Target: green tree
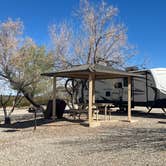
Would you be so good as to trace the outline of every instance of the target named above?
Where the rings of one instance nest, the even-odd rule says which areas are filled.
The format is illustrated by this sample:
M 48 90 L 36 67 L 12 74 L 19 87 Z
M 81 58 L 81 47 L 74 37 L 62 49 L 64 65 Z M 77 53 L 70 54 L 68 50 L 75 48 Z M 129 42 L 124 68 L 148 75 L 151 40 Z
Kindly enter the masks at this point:
M 23 35 L 23 23 L 19 20 L 14 21 L 9 18 L 7 21 L 0 23 L 0 79 L 7 81 L 12 89 L 17 91 L 17 95 L 20 96 L 20 94 L 24 95 L 27 100 L 37 108 L 41 108 L 40 104 L 36 103 L 33 96 L 42 94 L 41 90 L 49 86 L 44 86 L 50 83 L 49 81 L 39 75 L 42 73 L 51 70 L 53 66 L 53 61 L 52 54 L 46 51 L 45 47 L 41 46 L 37 46 L 31 38 L 24 39 L 22 33 Z M 16 97 L 16 100 L 19 98 L 20 97 Z M 3 109 L 4 107 L 4 103 L 3 101 Z M 15 101 L 15 103 L 19 103 L 17 102 Z

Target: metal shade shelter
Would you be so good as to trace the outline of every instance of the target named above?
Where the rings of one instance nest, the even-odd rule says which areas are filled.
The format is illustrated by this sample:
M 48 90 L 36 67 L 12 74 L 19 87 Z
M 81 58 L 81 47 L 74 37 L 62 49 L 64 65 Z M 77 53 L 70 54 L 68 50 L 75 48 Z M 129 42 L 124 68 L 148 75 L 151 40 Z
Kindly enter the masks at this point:
M 84 79 L 89 80 L 89 103 L 88 112 L 89 122 L 89 126 L 94 126 L 92 116 L 92 107 L 95 101 L 95 90 L 94 84 L 95 80 L 104 79 L 122 78 L 127 77 L 128 79 L 128 121 L 131 122 L 131 77 L 141 77 L 143 76 L 134 73 L 126 72 L 122 70 L 116 70 L 111 67 L 107 66 L 99 65 L 100 64 L 96 64 L 94 65 L 80 65 L 72 67 L 68 69 L 55 72 L 46 73 L 40 74 L 43 76 L 53 77 L 54 78 L 53 85 L 53 118 L 55 118 L 56 112 L 56 77 L 72 78 L 79 79 Z

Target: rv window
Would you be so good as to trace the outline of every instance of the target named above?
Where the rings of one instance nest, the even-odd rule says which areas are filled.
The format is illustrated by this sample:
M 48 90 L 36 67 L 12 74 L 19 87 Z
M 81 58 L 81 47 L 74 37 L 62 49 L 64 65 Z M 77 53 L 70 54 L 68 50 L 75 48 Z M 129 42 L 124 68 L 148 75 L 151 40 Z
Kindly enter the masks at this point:
M 129 79 L 125 78 L 123 80 L 123 86 L 126 87 L 128 86 L 128 80 Z
M 114 87 L 117 88 L 122 88 L 122 83 L 120 82 L 118 82 L 114 84 Z
M 110 91 L 106 91 L 106 96 L 108 97 L 112 96 L 111 95 Z

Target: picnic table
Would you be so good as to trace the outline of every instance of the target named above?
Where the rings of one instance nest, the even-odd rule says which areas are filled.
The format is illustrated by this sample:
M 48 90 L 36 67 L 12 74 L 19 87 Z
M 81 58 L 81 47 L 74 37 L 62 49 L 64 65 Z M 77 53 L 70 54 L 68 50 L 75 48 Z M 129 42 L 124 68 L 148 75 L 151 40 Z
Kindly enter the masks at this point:
M 112 109 L 110 108 L 114 108 L 114 105 L 111 103 L 93 103 L 93 107 L 92 108 L 93 112 L 93 116 L 95 113 L 96 117 L 96 121 L 98 121 L 99 117 L 99 113 L 102 112 L 104 112 L 104 120 L 107 120 L 107 115 L 109 115 L 109 121 L 111 118 L 111 113 Z M 75 120 L 78 115 L 79 120 L 82 113 L 83 114 L 87 114 L 88 116 L 88 104 L 86 103 L 79 103 L 78 106 L 78 108 L 74 109 L 70 109 L 70 113 L 71 113 L 70 115 L 74 117 Z
M 114 103 L 95 103 L 92 105 L 96 106 L 96 108 L 99 112 L 104 111 L 104 120 L 107 120 L 107 116 L 109 113 L 109 121 L 111 118 L 111 113 L 112 109 L 110 109 L 116 107 L 112 104 Z M 98 121 L 98 118 L 97 119 Z

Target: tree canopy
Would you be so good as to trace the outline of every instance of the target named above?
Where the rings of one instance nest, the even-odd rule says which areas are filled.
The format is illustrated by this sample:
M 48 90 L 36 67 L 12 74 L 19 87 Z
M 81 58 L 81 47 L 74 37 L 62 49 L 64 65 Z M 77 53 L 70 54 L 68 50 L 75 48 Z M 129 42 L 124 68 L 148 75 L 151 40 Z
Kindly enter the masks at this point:
M 105 65 L 109 65 L 120 68 L 125 66 L 130 58 L 135 55 L 135 48 L 128 43 L 127 34 L 127 28 L 121 23 L 117 21 L 118 12 L 118 8 L 109 5 L 103 1 L 99 3 L 95 4 L 90 3 L 90 1 L 86 0 L 81 0 L 79 8 L 74 12 L 75 17 L 74 18 L 74 22 L 69 24 L 70 23 L 55 24 L 50 27 L 50 35 L 53 43 L 55 63 L 55 67 L 60 68 L 65 68 L 72 65 L 77 64 L 83 64 L 104 63 Z M 75 21 L 78 24 L 75 27 Z
M 34 41 L 30 38 L 23 38 L 23 23 L 19 20 L 15 20 L 9 19 L 6 21 L 1 23 L 0 26 L 0 78 L 4 80 L 4 79 L 10 83 L 11 88 L 21 93 L 33 104 L 37 106 L 37 105 L 33 100 L 34 95 L 40 94 L 42 89 L 44 88 L 43 84 L 46 84 L 45 80 L 42 79 L 40 75 L 43 71 L 44 72 L 51 70 L 53 66 L 53 61 L 52 54 L 48 52 L 44 46 L 37 46 Z M 48 84 L 48 80 L 46 80 L 47 82 Z

